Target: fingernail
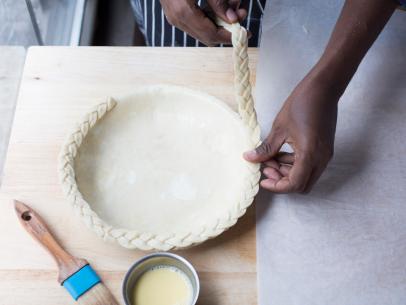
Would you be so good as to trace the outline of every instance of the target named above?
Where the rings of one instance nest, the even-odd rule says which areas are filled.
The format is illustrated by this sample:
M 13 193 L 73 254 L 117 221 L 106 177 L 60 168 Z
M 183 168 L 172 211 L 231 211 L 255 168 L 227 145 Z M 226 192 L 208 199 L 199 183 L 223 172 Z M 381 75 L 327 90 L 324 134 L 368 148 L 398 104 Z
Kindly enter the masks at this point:
M 255 150 L 251 150 L 251 151 L 244 152 L 243 156 L 245 157 L 243 158 L 249 159 L 253 159 L 257 156 L 257 152 Z
M 238 16 L 237 15 L 233 9 L 229 8 L 228 10 L 227 8 L 226 15 L 230 22 L 236 22 L 238 20 Z

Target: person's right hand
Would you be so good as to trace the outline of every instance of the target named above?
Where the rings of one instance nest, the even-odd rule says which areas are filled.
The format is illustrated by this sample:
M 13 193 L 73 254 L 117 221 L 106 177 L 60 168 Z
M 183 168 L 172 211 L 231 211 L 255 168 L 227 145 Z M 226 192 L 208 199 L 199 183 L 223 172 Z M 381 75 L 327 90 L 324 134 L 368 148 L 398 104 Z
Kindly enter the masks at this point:
M 196 0 L 160 0 L 163 9 L 169 23 L 174 26 L 187 33 L 191 36 L 205 44 L 211 46 L 222 43 L 231 43 L 231 33 L 221 27 L 217 27 L 215 23 L 209 18 L 201 8 L 197 5 Z M 207 0 L 208 8 L 217 16 L 228 23 L 233 23 L 244 20 L 247 14 L 246 9 L 239 9 L 239 0 Z

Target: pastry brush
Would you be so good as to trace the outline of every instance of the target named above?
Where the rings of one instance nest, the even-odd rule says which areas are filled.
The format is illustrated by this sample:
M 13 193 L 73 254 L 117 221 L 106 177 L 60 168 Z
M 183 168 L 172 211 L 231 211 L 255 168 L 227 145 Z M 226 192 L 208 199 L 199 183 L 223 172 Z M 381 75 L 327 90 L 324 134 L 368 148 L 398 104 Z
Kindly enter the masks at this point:
M 65 251 L 57 242 L 39 215 L 29 207 L 23 203 L 18 201 L 14 201 L 15 210 L 21 223 L 30 234 L 35 239 L 52 255 L 59 269 L 58 282 L 67 289 L 70 294 L 79 304 L 88 305 L 118 305 L 111 293 L 104 285 L 101 281 L 99 277 L 86 260 L 74 257 Z

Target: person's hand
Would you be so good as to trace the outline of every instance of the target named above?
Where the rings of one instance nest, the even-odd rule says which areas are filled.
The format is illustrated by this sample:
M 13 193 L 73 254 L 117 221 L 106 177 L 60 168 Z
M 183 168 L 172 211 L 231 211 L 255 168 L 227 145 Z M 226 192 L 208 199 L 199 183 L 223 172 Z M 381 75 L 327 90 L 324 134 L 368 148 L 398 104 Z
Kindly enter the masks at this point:
M 169 23 L 174 26 L 187 33 L 196 39 L 209 46 L 211 46 L 222 43 L 231 43 L 231 33 L 221 27 L 217 27 L 213 21 L 208 16 L 197 4 L 197 0 L 160 0 L 163 9 Z M 208 9 L 214 13 L 214 14 L 228 23 L 233 23 L 244 20 L 246 17 L 247 13 L 245 9 L 239 9 L 239 0 L 207 0 Z
M 274 121 L 270 134 L 257 149 L 243 154 L 246 160 L 257 163 L 264 162 L 263 174 L 267 177 L 259 183 L 264 188 L 276 193 L 305 193 L 309 192 L 326 167 L 333 154 L 335 133 L 337 117 L 337 103 L 340 95 L 334 90 L 325 85 L 322 80 L 314 78 L 311 74 L 302 80 L 285 102 L 282 108 Z M 294 153 L 280 152 L 281 147 L 285 142 L 292 147 Z

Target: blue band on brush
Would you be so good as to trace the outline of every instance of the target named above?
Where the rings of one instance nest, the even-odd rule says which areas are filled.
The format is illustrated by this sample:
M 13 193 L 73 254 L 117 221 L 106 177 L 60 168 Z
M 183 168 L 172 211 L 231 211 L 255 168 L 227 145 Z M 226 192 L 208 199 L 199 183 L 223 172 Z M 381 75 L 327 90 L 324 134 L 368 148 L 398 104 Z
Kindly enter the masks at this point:
M 88 265 L 86 265 L 83 267 L 64 281 L 62 285 L 63 285 L 75 300 L 76 300 L 90 289 L 97 284 L 101 282 L 101 280 L 94 270 Z

